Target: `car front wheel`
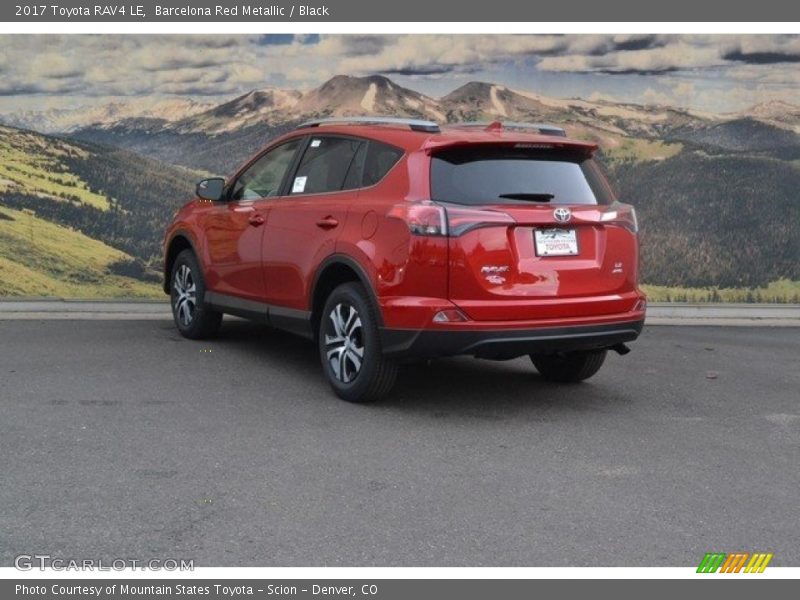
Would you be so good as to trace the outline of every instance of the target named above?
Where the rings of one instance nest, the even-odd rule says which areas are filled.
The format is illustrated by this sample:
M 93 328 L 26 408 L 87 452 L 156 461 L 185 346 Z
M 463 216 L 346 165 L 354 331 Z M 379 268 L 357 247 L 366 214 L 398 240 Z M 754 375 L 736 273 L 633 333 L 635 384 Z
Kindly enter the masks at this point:
M 334 392 L 341 398 L 350 402 L 363 403 L 375 401 L 389 393 L 396 379 L 397 365 L 383 356 L 375 310 L 370 303 L 362 284 L 348 283 L 339 286 L 331 293 L 322 312 L 318 332 L 320 354 L 323 370 Z
M 212 309 L 204 303 L 204 299 L 206 290 L 200 266 L 194 254 L 189 250 L 184 250 L 177 256 L 172 269 L 170 283 L 172 311 L 175 323 L 180 333 L 185 337 L 192 339 L 200 339 L 211 336 L 219 329 L 222 319 L 222 313 Z
M 604 362 L 607 353 L 606 350 L 595 350 L 591 351 L 579 351 L 555 354 L 530 354 L 531 361 L 545 380 L 564 383 L 576 383 L 589 378 L 598 372 Z

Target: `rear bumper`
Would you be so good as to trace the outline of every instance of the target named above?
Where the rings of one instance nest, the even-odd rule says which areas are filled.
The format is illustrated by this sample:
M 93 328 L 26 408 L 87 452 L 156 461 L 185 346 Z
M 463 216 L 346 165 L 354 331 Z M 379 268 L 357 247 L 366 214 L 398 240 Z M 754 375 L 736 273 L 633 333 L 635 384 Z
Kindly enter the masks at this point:
M 462 355 L 472 355 L 484 358 L 507 359 L 534 353 L 547 353 L 608 348 L 618 344 L 635 340 L 643 330 L 644 318 L 636 320 L 588 325 L 576 325 L 519 329 L 478 329 L 444 330 L 381 329 L 381 338 L 384 355 L 399 359 L 422 358 Z

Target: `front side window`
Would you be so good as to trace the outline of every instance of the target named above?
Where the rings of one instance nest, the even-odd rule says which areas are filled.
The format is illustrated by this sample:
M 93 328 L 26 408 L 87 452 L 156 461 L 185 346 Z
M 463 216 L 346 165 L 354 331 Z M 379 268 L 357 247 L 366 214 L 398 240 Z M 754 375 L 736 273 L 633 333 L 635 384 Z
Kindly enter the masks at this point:
M 280 188 L 287 170 L 291 164 L 301 140 L 296 139 L 285 143 L 267 152 L 258 159 L 236 180 L 230 196 L 231 200 L 256 200 L 276 196 L 280 193 Z

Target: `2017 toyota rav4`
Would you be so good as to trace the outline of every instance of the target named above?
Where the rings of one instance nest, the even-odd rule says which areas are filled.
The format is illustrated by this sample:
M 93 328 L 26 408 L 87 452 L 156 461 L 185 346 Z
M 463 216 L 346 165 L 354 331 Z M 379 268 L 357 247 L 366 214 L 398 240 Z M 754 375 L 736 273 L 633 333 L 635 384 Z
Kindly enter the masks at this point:
M 580 382 L 598 372 L 609 349 L 624 354 L 643 329 L 646 299 L 637 286 L 638 260 L 637 219 L 632 206 L 618 202 L 593 158 L 595 144 L 566 138 L 558 127 L 531 124 L 473 123 L 440 127 L 431 121 L 363 117 L 311 121 L 273 141 L 228 179 L 212 178 L 198 183 L 196 198 L 180 209 L 165 236 L 164 291 L 170 294 L 175 323 L 181 334 L 193 339 L 209 336 L 219 328 L 223 313 L 239 315 L 315 339 L 326 378 L 340 398 L 355 402 L 373 401 L 391 390 L 400 361 L 458 355 L 502 360 L 528 355 L 543 378 L 560 382 Z

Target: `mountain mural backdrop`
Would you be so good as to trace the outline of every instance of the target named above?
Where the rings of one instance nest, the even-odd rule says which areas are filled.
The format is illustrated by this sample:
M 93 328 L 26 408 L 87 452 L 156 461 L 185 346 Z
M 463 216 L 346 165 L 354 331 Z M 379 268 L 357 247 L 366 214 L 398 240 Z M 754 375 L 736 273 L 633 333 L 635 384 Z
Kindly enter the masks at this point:
M 545 96 L 534 91 L 479 81 L 468 82 L 439 97 L 431 97 L 379 75 L 360 77 L 339 75 L 310 90 L 259 89 L 216 103 L 180 98 L 149 103 L 116 102 L 83 108 L 10 111 L 0 117 L 0 295 L 50 296 L 145 296 L 158 294 L 156 280 L 163 229 L 177 207 L 190 198 L 194 182 L 205 174 L 225 174 L 275 136 L 312 117 L 364 115 L 409 116 L 445 122 L 500 120 L 556 123 L 566 128 L 569 136 L 596 141 L 609 176 L 621 199 L 636 206 L 641 221 L 642 279 L 655 290 L 671 288 L 708 288 L 708 299 L 717 299 L 717 288 L 752 288 L 747 299 L 796 301 L 800 271 L 800 106 L 776 99 L 733 113 L 715 114 L 676 107 Z

